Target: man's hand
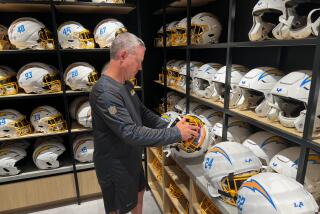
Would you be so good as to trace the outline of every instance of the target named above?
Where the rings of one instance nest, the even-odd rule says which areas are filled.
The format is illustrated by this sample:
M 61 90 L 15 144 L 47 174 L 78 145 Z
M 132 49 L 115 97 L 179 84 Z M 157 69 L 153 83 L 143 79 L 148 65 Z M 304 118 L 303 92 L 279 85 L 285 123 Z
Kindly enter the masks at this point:
M 185 141 L 193 137 L 197 137 L 198 135 L 199 127 L 186 123 L 186 118 L 182 118 L 176 125 L 179 130 L 183 141 Z

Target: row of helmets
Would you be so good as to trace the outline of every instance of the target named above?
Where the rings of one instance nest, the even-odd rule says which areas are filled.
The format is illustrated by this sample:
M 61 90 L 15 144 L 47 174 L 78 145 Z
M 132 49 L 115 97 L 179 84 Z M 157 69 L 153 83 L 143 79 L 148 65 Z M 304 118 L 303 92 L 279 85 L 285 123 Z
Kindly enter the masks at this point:
M 4 96 L 17 94 L 19 91 L 19 87 L 23 89 L 25 93 L 38 93 L 61 92 L 61 82 L 59 72 L 54 66 L 48 65 L 44 63 L 36 62 L 32 62 L 34 63 L 29 63 L 23 66 L 17 73 L 7 66 L 0 66 L 0 76 L 1 80 L 0 87 L 0 96 Z M 95 68 L 91 65 L 85 62 L 76 62 L 69 65 L 66 69 L 64 73 L 64 80 L 66 84 L 73 90 L 89 91 L 94 84 L 98 79 L 98 74 Z
M 32 157 L 33 161 L 37 168 L 42 170 L 49 169 L 54 169 L 60 167 L 59 157 L 66 149 L 63 143 L 63 139 L 59 137 L 46 137 L 37 139 L 34 144 L 34 148 L 32 152 Z M 26 141 L 18 141 L 13 143 L 7 142 L 3 143 L 0 147 L 0 176 L 10 176 L 19 174 L 21 171 L 16 164 L 21 160 L 27 156 L 27 149 L 30 145 L 30 143 Z M 90 134 L 82 134 L 77 136 L 73 140 L 73 146 L 74 158 L 78 161 L 82 163 L 89 162 L 93 162 L 93 152 L 94 148 L 93 143 L 93 136 Z
M 250 70 L 241 65 L 232 64 L 231 67 L 231 73 L 230 108 L 237 108 L 241 110 L 254 110 L 257 115 L 261 117 L 266 117 L 271 121 L 279 121 L 284 127 L 296 128 L 299 132 L 303 132 L 305 120 L 312 75 L 312 71 L 308 70 L 298 70 L 290 72 L 286 75 L 277 68 L 269 67 L 259 67 Z M 210 99 L 212 101 L 224 101 L 225 82 L 226 72 L 226 67 L 216 63 L 208 63 L 204 64 L 196 61 L 190 61 L 190 76 L 192 79 L 192 83 L 190 87 L 192 93 L 199 97 Z M 184 90 L 186 89 L 186 81 L 187 67 L 185 61 L 179 60 L 170 60 L 167 64 L 167 81 L 168 85 L 176 86 Z M 315 121 L 314 131 L 318 131 L 320 123 L 319 117 Z M 316 105 L 318 109 L 320 105 Z
M 110 19 L 105 19 L 98 23 L 94 30 L 94 36 L 91 35 L 90 31 L 79 23 L 74 21 L 65 22 L 58 27 L 58 37 L 59 43 L 62 49 L 82 49 L 95 48 L 95 41 L 100 48 L 110 48 L 112 42 L 118 34 L 128 31 L 127 30 L 124 25 L 118 20 L 109 18 Z M 16 19 L 7 30 L 6 26 L 0 25 L 0 50 L 15 49 L 33 49 L 42 50 L 46 49 L 50 50 L 55 48 L 54 40 L 52 34 L 43 23 L 33 18 L 27 17 Z
M 187 122 L 200 127 L 198 138 L 194 138 L 176 144 L 171 147 L 170 153 L 183 158 L 194 158 L 203 156 L 205 153 L 203 164 L 204 176 L 207 177 L 209 194 L 213 197 L 220 197 L 226 202 L 232 205 L 237 205 L 240 213 L 253 213 L 260 212 L 264 214 L 275 213 L 286 213 L 285 211 L 290 210 L 290 213 L 316 213 L 319 209 L 314 199 L 320 199 L 320 154 L 311 151 L 308 158 L 308 164 L 304 186 L 295 181 L 301 149 L 296 146 L 290 146 L 286 140 L 268 132 L 264 131 L 244 133 L 245 137 L 241 141 L 240 136 L 237 140 L 229 138 L 229 128 L 228 131 L 228 142 L 215 142 L 213 135 L 210 131 L 211 124 L 209 120 L 210 117 L 214 118 L 214 111 L 206 109 L 202 112 L 197 111 L 200 116 L 194 114 L 180 115 L 174 112 L 168 112 L 164 114 L 162 118 L 170 123 L 169 126 L 172 126 L 183 117 L 187 117 Z M 241 124 L 237 124 L 235 131 L 241 128 Z M 293 184 L 291 186 L 284 185 L 287 183 Z M 298 207 L 291 202 L 296 202 Z M 211 115 L 206 112 L 211 111 Z M 214 125 L 213 132 L 216 131 Z M 243 134 L 238 132 L 239 136 Z M 286 197 L 287 193 L 291 193 Z M 299 202 L 303 202 L 302 206 Z
M 219 42 L 220 34 L 221 36 L 222 27 L 218 19 L 214 14 L 206 12 L 202 12 L 194 16 L 191 20 L 191 44 L 196 45 L 211 44 Z M 158 30 L 155 39 L 155 47 L 163 47 L 164 41 L 164 35 L 166 35 L 166 46 L 186 46 L 187 42 L 187 18 L 185 18 L 180 21 L 174 21 L 166 25 L 166 34 L 164 34 L 163 26 Z
M 315 0 L 268 0 L 259 0 L 253 9 L 252 15 L 253 17 L 253 25 L 249 33 L 249 39 L 252 41 L 260 41 L 268 39 L 276 39 L 280 40 L 291 39 L 302 39 L 307 38 L 311 36 L 318 36 L 319 32 L 320 22 L 320 8 L 319 1 Z M 317 3 L 316 8 L 310 7 L 310 3 Z
M 66 123 L 61 113 L 52 106 L 43 105 L 38 107 L 33 110 L 30 116 L 31 125 L 24 115 L 17 111 L 13 109 L 6 109 L 0 110 L 0 138 L 8 138 L 17 137 L 30 134 L 34 132 L 37 133 L 53 133 L 62 131 L 66 130 Z

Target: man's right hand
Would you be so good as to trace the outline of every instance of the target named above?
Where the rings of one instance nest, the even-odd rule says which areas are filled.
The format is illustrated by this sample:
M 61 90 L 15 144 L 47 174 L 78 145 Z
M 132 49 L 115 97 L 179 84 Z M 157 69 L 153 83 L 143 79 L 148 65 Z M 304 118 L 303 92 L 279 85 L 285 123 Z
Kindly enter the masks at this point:
M 182 118 L 176 125 L 180 132 L 182 139 L 182 141 L 185 141 L 189 139 L 195 137 L 195 139 L 198 135 L 199 127 L 192 125 L 191 125 L 186 122 L 186 118 Z

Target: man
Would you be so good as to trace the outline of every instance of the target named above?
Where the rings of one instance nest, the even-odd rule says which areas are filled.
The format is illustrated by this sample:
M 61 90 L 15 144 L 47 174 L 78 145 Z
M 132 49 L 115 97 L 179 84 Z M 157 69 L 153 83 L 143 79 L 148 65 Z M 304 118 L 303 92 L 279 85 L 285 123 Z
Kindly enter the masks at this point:
M 133 86 L 128 80 L 132 79 L 142 67 L 142 63 L 144 58 L 145 48 L 143 41 L 138 38 L 134 35 L 126 32 L 118 35 L 111 45 L 110 52 L 110 61 L 108 65 L 102 72 L 101 77 L 94 86 L 90 95 L 90 104 L 92 109 L 94 142 L 94 162 L 99 183 L 102 191 L 106 213 L 126 213 L 130 211 L 134 214 L 142 214 L 142 209 L 143 195 L 146 185 L 141 159 L 142 155 L 142 150 L 144 146 L 159 146 L 174 143 L 198 135 L 198 127 L 188 125 L 184 119 L 179 122 L 174 128 L 166 128 L 168 124 L 159 117 L 146 108 L 141 102 L 135 92 Z

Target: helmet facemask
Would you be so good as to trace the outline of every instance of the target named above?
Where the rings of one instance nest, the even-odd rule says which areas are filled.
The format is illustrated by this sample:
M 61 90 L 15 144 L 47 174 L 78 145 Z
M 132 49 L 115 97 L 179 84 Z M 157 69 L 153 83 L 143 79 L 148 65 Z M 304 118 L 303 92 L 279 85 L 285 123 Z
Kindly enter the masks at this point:
M 92 36 L 88 30 L 84 30 L 80 32 L 79 35 L 80 47 L 84 49 L 87 49 L 94 48 L 94 40 Z
M 185 28 L 177 27 L 175 32 L 172 35 L 172 46 L 185 46 L 187 45 L 187 41 L 186 30 Z
M 207 25 L 200 25 L 192 24 L 191 29 L 191 43 L 195 45 L 200 44 L 201 44 L 203 43 L 202 38 L 202 34 L 203 36 L 204 32 L 209 30 Z
M 52 34 L 48 29 L 44 28 L 42 28 L 39 32 L 39 38 L 38 43 L 40 43 L 42 48 L 47 49 L 54 49 L 54 42 Z
M 239 101 L 237 104 L 237 108 L 241 110 L 251 109 L 255 109 L 258 105 L 260 105 L 265 98 L 264 93 L 261 92 L 256 90 L 251 89 L 241 88 L 241 96 Z
M 15 128 L 17 132 L 18 135 L 21 136 L 26 135 L 32 133 L 32 129 L 31 125 L 27 120 L 25 116 L 24 116 L 19 120 L 18 120 L 13 124 L 12 124 Z
M 13 95 L 18 93 L 18 87 L 16 77 L 10 77 L 0 80 L 0 96 Z
M 98 75 L 98 73 L 94 71 L 95 72 L 90 73 L 88 76 L 88 85 L 91 86 L 95 84 L 99 78 Z
M 48 74 L 43 77 L 43 88 L 47 90 L 47 91 L 44 91 L 46 92 L 48 91 L 49 92 L 60 92 L 61 90 L 61 80 L 60 80 L 58 75 L 52 75 Z
M 65 130 L 66 130 L 66 124 L 61 114 L 57 114 L 59 115 L 54 115 L 52 116 L 47 120 L 49 132 L 59 132 Z

